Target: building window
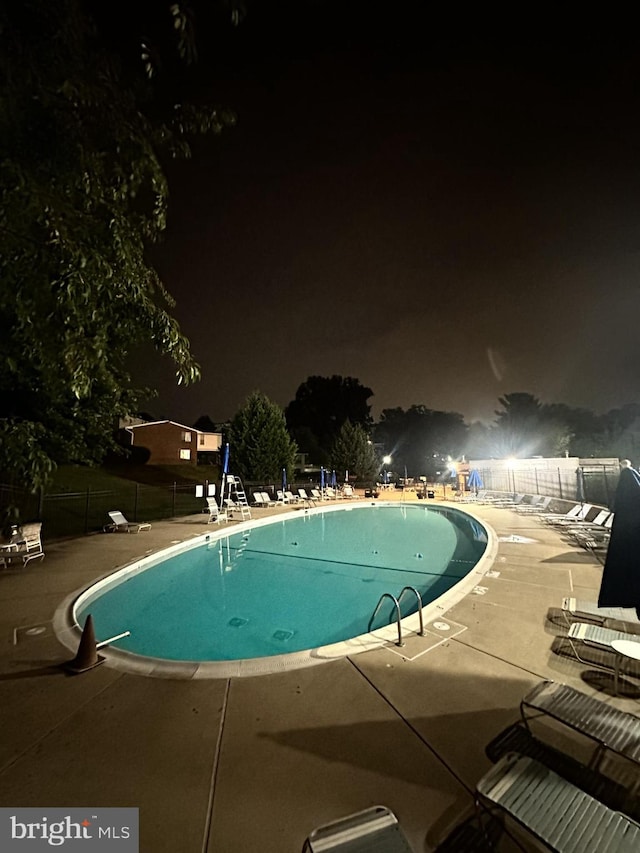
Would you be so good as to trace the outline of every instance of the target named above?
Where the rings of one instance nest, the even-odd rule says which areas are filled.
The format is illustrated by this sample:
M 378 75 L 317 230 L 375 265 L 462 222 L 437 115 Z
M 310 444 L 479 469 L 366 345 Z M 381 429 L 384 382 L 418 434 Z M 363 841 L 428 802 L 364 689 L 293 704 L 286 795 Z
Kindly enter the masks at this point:
M 187 442 L 191 442 L 191 432 L 182 431 L 181 436 L 182 441 Z
M 191 456 L 191 451 L 188 449 L 181 449 L 180 452 L 180 459 L 186 460 L 190 460 Z
M 199 441 L 200 445 L 205 445 L 205 435 L 203 434 L 202 433 L 199 437 Z

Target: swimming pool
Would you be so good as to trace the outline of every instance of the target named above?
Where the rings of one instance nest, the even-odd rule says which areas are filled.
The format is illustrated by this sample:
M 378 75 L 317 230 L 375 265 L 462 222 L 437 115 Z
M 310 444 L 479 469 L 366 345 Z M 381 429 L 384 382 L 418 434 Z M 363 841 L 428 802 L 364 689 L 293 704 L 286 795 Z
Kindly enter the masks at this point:
M 413 588 L 417 589 L 425 605 L 456 588 L 474 571 L 489 549 L 488 528 L 458 509 L 394 503 L 362 503 L 289 513 L 220 530 L 128 566 L 90 588 L 73 605 L 73 622 L 81 625 L 90 611 L 100 639 L 130 630 L 132 635 L 119 641 L 108 653 L 130 661 L 134 656 L 157 670 L 160 660 L 170 671 L 185 665 L 201 675 L 223 661 L 247 669 L 246 662 L 259 660 L 270 669 L 298 665 L 301 660 L 321 660 L 335 655 L 338 646 L 348 646 L 348 653 L 389 639 L 388 623 L 396 617 L 388 595 L 371 620 L 379 600 L 387 593 L 400 598 L 403 619 L 419 609 Z

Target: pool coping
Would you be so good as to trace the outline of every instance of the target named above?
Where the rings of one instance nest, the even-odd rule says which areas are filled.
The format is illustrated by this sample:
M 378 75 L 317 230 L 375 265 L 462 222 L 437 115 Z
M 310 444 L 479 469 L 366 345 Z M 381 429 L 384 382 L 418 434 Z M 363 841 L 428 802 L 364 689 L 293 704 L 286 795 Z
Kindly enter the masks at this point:
M 181 679 L 222 679 L 272 674 L 317 665 L 397 643 L 398 630 L 395 622 L 387 626 L 357 637 L 313 649 L 257 658 L 226 661 L 179 661 L 140 655 L 107 646 L 100 649 L 106 665 L 127 673 L 156 678 Z M 73 592 L 62 601 L 53 616 L 53 629 L 58 639 L 66 648 L 76 653 L 82 630 L 75 615 L 83 600 L 100 589 L 114 584 L 119 575 L 138 573 L 171 554 L 183 553 L 208 541 L 216 541 L 228 535 L 231 528 L 234 535 L 245 530 L 276 523 L 272 515 L 201 534 L 188 541 L 175 544 L 121 566 Z M 425 626 L 440 618 L 477 586 L 495 561 L 498 549 L 498 537 L 491 526 L 468 509 L 456 504 L 441 503 L 436 506 L 468 516 L 479 522 L 487 533 L 487 545 L 483 554 L 470 572 L 442 595 L 422 608 L 422 618 Z M 277 516 L 277 521 L 297 518 L 302 513 L 310 515 L 369 506 L 399 506 L 395 501 L 369 501 L 363 499 L 332 505 L 299 508 Z M 403 635 L 418 634 L 421 615 L 417 612 L 401 620 Z

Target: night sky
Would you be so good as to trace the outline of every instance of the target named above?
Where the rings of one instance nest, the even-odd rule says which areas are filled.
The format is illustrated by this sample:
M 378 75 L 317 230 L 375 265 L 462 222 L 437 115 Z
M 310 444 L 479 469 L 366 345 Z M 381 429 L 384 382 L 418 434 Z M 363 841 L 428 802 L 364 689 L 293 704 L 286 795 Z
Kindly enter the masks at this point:
M 629 22 L 618 21 L 609 29 L 596 19 L 579 30 L 542 20 L 509 25 L 419 17 L 426 4 L 302 2 L 251 5 L 243 25 L 223 33 L 203 22 L 200 31 L 201 62 L 191 84 L 194 98 L 232 107 L 238 115 L 238 125 L 219 137 L 196 143 L 192 160 L 172 167 L 168 233 L 153 259 L 177 305 L 174 312 L 202 367 L 203 379 L 191 388 L 173 388 L 171 364 L 161 361 L 144 377 L 160 387 L 160 396 L 146 405 L 151 413 L 189 424 L 205 413 L 217 422 L 231 417 L 255 388 L 285 407 L 308 375 L 352 375 L 374 391 L 373 412 L 415 404 L 464 414 L 466 420 L 490 419 L 502 394 L 525 390 L 547 403 L 560 402 L 600 412 L 638 400 L 640 232 L 640 61 Z

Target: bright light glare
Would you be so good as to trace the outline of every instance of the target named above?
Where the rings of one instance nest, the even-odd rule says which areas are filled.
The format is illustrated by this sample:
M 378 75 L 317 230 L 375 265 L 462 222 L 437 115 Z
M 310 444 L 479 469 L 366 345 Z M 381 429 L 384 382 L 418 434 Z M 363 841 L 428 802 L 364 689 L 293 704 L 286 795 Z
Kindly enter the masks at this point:
M 388 465 L 391 463 L 392 459 L 392 457 L 388 455 L 387 455 L 383 457 L 383 464 Z

